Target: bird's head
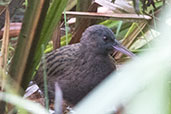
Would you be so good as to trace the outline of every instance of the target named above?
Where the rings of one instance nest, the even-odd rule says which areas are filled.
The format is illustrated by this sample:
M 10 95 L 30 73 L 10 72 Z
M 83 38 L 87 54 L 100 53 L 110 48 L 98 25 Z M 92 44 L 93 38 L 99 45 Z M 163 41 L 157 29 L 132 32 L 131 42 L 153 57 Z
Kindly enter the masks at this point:
M 134 56 L 134 54 L 120 44 L 116 39 L 112 31 L 108 28 L 102 25 L 94 25 L 89 27 L 88 27 L 83 34 L 80 42 L 87 47 L 92 50 L 93 50 L 98 53 L 104 54 L 108 54 L 114 50 L 120 51 L 121 52 L 129 56 Z

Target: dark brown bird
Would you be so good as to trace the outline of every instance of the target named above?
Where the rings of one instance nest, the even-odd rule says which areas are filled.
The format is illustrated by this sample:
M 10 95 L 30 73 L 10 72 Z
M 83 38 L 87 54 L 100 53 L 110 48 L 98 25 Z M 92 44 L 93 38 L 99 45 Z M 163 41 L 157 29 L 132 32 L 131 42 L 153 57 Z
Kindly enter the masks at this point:
M 110 54 L 114 50 L 118 50 L 128 55 L 133 56 L 133 54 L 126 49 L 117 42 L 114 35 L 112 31 L 106 27 L 102 25 L 95 25 L 87 28 L 83 34 L 80 43 L 65 46 L 55 50 L 51 52 L 46 55 L 47 74 L 48 90 L 49 98 L 54 100 L 54 83 L 57 81 L 62 90 L 64 99 L 70 103 L 74 105 L 76 104 L 85 96 L 97 85 L 104 79 L 112 72 L 116 69 L 114 62 Z M 40 67 L 36 75 L 34 80 L 38 85 L 42 91 L 44 90 L 43 83 L 43 69 L 41 64 Z

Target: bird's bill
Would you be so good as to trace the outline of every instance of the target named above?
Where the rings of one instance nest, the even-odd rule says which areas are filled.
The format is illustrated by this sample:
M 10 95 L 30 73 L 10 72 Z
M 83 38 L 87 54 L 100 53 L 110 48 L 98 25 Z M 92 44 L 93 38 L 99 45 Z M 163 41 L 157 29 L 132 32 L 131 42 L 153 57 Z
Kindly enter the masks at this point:
M 123 46 L 116 40 L 114 41 L 116 42 L 114 46 L 113 44 L 113 48 L 118 51 L 131 57 L 135 56 L 135 54 L 134 54 Z

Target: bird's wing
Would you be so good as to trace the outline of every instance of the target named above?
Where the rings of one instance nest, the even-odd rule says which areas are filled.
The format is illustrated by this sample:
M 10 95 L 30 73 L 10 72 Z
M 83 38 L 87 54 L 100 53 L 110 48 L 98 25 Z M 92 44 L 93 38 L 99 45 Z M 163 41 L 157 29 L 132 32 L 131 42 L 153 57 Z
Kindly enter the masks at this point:
M 55 76 L 53 75 L 58 76 L 62 73 L 69 68 L 73 60 L 77 58 L 74 57 L 76 57 L 77 51 L 79 48 L 80 44 L 78 43 L 79 44 L 75 44 L 62 47 L 51 52 L 47 54 L 46 55 L 45 63 L 42 61 L 41 62 L 40 66 L 33 80 L 37 82 L 38 84 L 38 80 L 40 81 L 43 76 L 43 70 L 44 72 L 43 65 L 43 64 L 47 65 L 46 66 L 47 69 L 46 69 L 48 77 Z

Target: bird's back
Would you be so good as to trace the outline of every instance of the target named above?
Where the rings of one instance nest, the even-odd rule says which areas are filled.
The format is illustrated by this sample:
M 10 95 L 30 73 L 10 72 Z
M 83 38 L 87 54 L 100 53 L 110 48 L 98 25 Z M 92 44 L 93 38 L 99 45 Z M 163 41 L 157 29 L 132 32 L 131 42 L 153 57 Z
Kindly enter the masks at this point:
M 43 65 L 45 64 L 47 69 L 46 70 L 47 74 L 47 78 L 48 80 L 55 76 L 56 77 L 63 75 L 67 69 L 69 69 L 72 62 L 75 58 L 77 50 L 78 50 L 80 44 L 78 43 L 79 44 L 68 45 L 55 50 L 51 52 L 46 54 L 45 57 L 45 63 L 42 61 L 41 60 L 40 66 L 34 77 L 33 81 L 37 83 L 40 88 L 43 88 L 43 71 L 46 69 L 43 69 Z

